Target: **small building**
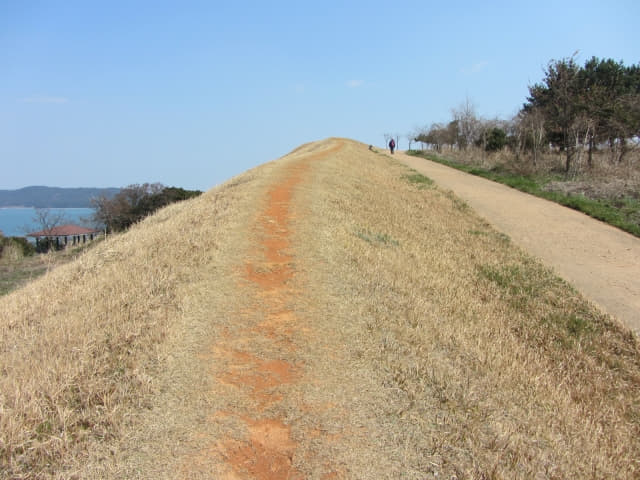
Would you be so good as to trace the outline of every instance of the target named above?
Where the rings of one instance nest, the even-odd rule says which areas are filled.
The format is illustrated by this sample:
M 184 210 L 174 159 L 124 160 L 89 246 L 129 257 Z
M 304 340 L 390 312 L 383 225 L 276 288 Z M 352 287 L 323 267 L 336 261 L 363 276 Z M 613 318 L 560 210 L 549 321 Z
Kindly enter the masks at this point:
M 80 245 L 92 240 L 101 233 L 101 230 L 92 229 L 71 224 L 58 226 L 52 228 L 36 232 L 28 233 L 27 236 L 35 238 L 36 242 L 36 248 L 40 247 L 40 242 L 46 240 L 52 247 L 55 243 L 55 248 L 59 249 L 69 245 Z

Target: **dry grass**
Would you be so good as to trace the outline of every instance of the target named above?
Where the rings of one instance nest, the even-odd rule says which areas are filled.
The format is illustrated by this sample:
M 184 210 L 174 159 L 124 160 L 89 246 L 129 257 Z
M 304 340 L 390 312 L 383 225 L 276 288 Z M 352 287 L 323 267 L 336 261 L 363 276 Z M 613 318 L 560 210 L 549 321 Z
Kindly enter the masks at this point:
M 29 256 L 24 256 L 21 248 L 16 243 L 10 243 L 4 248 L 0 257 L 0 296 L 8 293 L 32 281 L 55 267 L 62 265 L 74 260 L 87 249 L 91 248 L 100 239 L 79 247 L 70 248 L 59 251 L 52 250 L 45 254 L 36 254 Z
M 408 181 L 407 171 L 390 160 L 367 153 L 363 145 L 344 158 L 318 166 L 314 217 L 318 257 L 315 283 L 325 285 L 331 293 L 326 307 L 342 330 L 351 354 L 346 369 L 358 371 L 385 392 L 360 401 L 360 407 L 369 410 L 370 430 L 383 438 L 388 469 L 380 478 L 548 478 L 633 478 L 639 476 L 640 390 L 640 358 L 636 338 L 593 308 L 578 293 L 490 228 L 452 195 Z M 380 464 L 380 450 L 359 462 L 362 466 Z M 348 463 L 355 466 L 359 459 L 351 458 Z M 372 478 L 355 474 L 349 478 Z M 354 444 L 356 455 L 363 451 Z
M 601 199 L 640 198 L 640 150 L 634 149 L 627 154 L 622 162 L 613 161 L 608 151 L 594 151 L 591 168 L 587 163 L 587 153 L 583 152 L 574 158 L 569 176 L 565 174 L 565 157 L 559 153 L 546 153 L 539 156 L 537 164 L 534 165 L 529 155 L 524 155 L 519 159 L 507 148 L 490 154 L 476 147 L 466 150 L 443 150 L 442 156 L 463 164 L 474 165 L 487 169 L 498 168 L 517 174 L 540 176 L 551 176 L 557 179 L 549 186 L 549 190 L 572 194 L 582 194 L 590 198 Z
M 106 469 L 119 476 L 116 463 L 129 455 L 123 448 L 131 448 L 131 439 L 141 440 L 141 420 L 151 408 L 159 408 L 157 400 L 169 383 L 179 384 L 178 379 L 167 379 L 167 370 L 196 342 L 194 330 L 197 326 L 186 322 L 184 312 L 190 309 L 189 287 L 198 285 L 219 257 L 219 244 L 225 244 L 225 227 L 245 218 L 234 210 L 251 175 L 246 174 L 194 200 L 170 206 L 132 228 L 128 233 L 111 237 L 72 262 L 52 270 L 23 288 L 0 299 L 0 478 L 103 478 Z M 193 381 L 190 370 L 186 368 L 180 382 Z
M 288 305 L 305 326 L 289 340 L 298 346 L 294 359 L 304 375 L 278 407 L 299 445 L 293 465 L 308 478 L 321 478 L 319 464 L 332 464 L 339 478 L 632 478 L 640 476 L 640 356 L 636 338 L 595 310 L 572 289 L 493 230 L 450 193 L 442 192 L 389 158 L 369 152 L 364 145 L 348 141 L 339 153 L 314 163 L 297 194 L 292 242 L 296 255 L 298 297 Z M 202 431 L 206 417 L 239 399 L 214 396 L 210 372 L 226 359 L 208 350 L 218 336 L 233 336 L 246 328 L 238 302 L 237 270 L 248 250 L 246 236 L 259 202 L 284 161 L 258 168 L 196 199 L 168 207 L 121 236 L 115 236 L 69 264 L 0 299 L 0 478 L 177 478 L 184 453 L 198 451 L 198 443 L 219 434 Z M 315 150 L 314 143 L 292 152 L 293 157 Z M 223 419 L 216 428 L 238 428 Z

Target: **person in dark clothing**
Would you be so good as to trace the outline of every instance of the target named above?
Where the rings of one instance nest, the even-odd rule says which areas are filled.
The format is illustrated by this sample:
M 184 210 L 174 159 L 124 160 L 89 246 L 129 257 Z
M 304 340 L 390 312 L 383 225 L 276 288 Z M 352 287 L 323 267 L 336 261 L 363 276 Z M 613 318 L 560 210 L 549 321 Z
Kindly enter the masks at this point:
M 393 154 L 396 145 L 394 139 L 392 138 L 389 142 L 389 146 L 391 154 Z

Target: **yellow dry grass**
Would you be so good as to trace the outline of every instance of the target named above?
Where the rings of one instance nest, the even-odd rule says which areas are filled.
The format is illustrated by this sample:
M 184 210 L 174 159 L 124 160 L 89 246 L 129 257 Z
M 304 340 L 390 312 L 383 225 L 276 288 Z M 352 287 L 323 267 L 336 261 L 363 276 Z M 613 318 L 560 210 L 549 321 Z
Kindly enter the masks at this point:
M 313 164 L 296 194 L 292 239 L 300 295 L 289 305 L 305 328 L 291 337 L 304 378 L 292 386 L 278 408 L 298 445 L 293 465 L 308 478 L 320 478 L 328 463 L 339 478 L 635 478 L 640 474 L 640 358 L 636 338 L 593 308 L 571 288 L 492 229 L 455 196 L 421 182 L 404 167 L 358 143 L 347 141 L 341 151 Z M 235 399 L 219 396 L 210 373 L 222 359 L 208 350 L 218 336 L 235 334 L 240 328 L 237 272 L 249 251 L 250 225 L 269 185 L 278 179 L 279 166 L 331 144 L 330 140 L 301 147 L 280 161 L 259 167 L 193 200 L 166 208 L 125 234 L 108 239 L 73 262 L 56 269 L 18 291 L 0 299 L 0 476 L 8 478 L 177 478 L 186 459 L 219 433 L 205 431 L 205 419 Z
M 108 464 L 131 438 L 138 438 L 139 416 L 154 406 L 165 385 L 167 369 L 185 354 L 186 342 L 202 331 L 182 313 L 191 308 L 192 293 L 204 276 L 215 273 L 215 265 L 221 255 L 219 245 L 235 240 L 234 223 L 247 220 L 237 211 L 241 187 L 253 178 L 250 173 L 232 180 L 194 200 L 173 205 L 135 226 L 126 234 L 112 236 L 71 263 L 54 269 L 21 289 L 0 299 L 0 478 L 95 478 L 103 476 L 101 465 Z
M 313 245 L 322 255 L 326 278 L 316 282 L 331 286 L 333 312 L 348 329 L 353 361 L 365 362 L 389 395 L 377 407 L 388 421 L 389 441 L 395 444 L 398 465 L 395 478 L 425 478 L 425 474 L 466 478 L 633 478 L 639 475 L 640 367 L 637 342 L 631 333 L 601 314 L 571 288 L 492 229 L 450 193 L 408 181 L 408 172 L 385 157 L 367 155 L 363 148 L 355 148 L 350 157 L 318 166 L 316 209 L 313 216 L 323 237 Z

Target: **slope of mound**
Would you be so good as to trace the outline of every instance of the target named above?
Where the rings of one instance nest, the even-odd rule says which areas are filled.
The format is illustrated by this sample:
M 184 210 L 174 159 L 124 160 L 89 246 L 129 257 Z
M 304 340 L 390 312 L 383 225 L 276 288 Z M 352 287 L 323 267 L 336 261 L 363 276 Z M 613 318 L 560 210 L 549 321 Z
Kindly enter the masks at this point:
M 435 187 L 424 177 L 350 139 L 330 139 L 301 146 L 281 159 L 256 168 L 191 201 L 168 207 L 123 235 L 113 237 L 89 253 L 0 300 L 0 475 L 9 478 L 222 478 L 230 479 L 329 478 L 630 478 L 638 475 L 637 453 L 640 449 L 640 357 L 635 337 L 591 306 L 575 291 L 496 232 L 456 197 Z
M 136 423 L 138 414 L 151 406 L 161 387 L 158 379 L 183 352 L 176 351 L 199 334 L 183 313 L 191 306 L 193 289 L 206 276 L 215 274 L 216 264 L 224 254 L 220 252 L 220 245 L 236 241 L 238 223 L 246 222 L 244 196 L 256 174 L 247 173 L 193 200 L 170 206 L 135 226 L 127 234 L 113 236 L 72 263 L 58 268 L 20 290 L 2 298 L 0 305 L 0 477 L 53 478 L 62 472 L 72 476 L 77 471 L 86 471 L 87 465 L 109 458 Z
M 619 319 L 634 331 L 640 334 L 640 282 L 637 275 L 640 270 L 640 240 L 632 235 L 574 210 L 535 196 L 529 195 L 507 186 L 424 159 L 400 153 L 394 157 L 409 166 L 434 179 L 439 186 L 452 190 L 501 231 L 508 233 L 512 240 L 543 261 L 608 313 Z

